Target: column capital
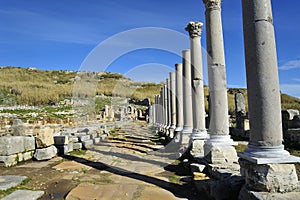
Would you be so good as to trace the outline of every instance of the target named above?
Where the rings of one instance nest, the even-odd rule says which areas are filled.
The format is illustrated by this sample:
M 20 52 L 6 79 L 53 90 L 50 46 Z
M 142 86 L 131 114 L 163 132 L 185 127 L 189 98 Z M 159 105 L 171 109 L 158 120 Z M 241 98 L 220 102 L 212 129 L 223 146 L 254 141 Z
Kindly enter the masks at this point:
M 185 29 L 187 31 L 188 31 L 191 38 L 198 37 L 200 37 L 202 32 L 203 23 L 199 22 L 189 22 Z
M 206 9 L 211 9 L 216 8 L 220 9 L 221 7 L 221 0 L 203 0 L 204 5 L 205 3 Z

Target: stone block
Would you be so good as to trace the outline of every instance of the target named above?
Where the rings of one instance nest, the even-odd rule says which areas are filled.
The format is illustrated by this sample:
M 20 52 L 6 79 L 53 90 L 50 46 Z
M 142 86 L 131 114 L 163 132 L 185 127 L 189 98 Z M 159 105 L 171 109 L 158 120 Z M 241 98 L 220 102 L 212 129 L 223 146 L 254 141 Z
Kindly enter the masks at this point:
M 229 145 L 219 146 L 208 146 L 204 145 L 204 148 L 209 148 L 209 150 L 205 150 L 205 152 L 209 152 L 206 156 L 205 154 L 205 159 L 210 163 L 216 164 L 233 163 L 237 163 L 238 161 L 238 159 L 236 151 L 234 147 Z
M 87 148 L 92 146 L 93 144 L 93 140 L 85 140 L 87 141 L 82 141 L 82 144 L 83 148 Z
M 49 127 L 41 127 L 40 130 L 39 128 L 35 134 L 36 136 L 36 144 L 37 148 L 43 148 L 48 147 L 54 144 L 54 137 L 53 139 L 54 130 Z
M 80 142 L 86 141 L 90 140 L 90 135 L 81 135 L 83 136 L 79 136 L 78 138 Z
M 10 167 L 16 165 L 18 161 L 17 154 L 12 154 L 14 155 L 4 156 L 0 156 L 0 162 L 4 163 L 5 168 L 6 167 Z
M 248 161 L 244 159 L 240 158 L 239 161 L 241 168 L 241 174 L 245 179 L 246 183 L 246 187 L 250 190 L 258 191 L 263 192 L 281 192 L 279 193 L 292 192 L 298 188 L 298 180 L 296 172 L 295 164 L 255 164 Z
M 74 142 L 72 143 L 78 142 L 79 142 L 79 141 L 78 137 L 75 137 L 73 136 L 69 138 L 69 142 Z
M 24 136 L 26 131 L 26 127 L 22 121 L 23 120 L 17 119 L 16 118 L 13 122 L 11 129 L 12 129 L 12 135 L 15 136 Z
M 0 155 L 5 156 L 6 156 L 19 153 L 25 151 L 24 136 L 3 136 L 5 137 L 0 137 Z
M 75 150 L 82 149 L 82 143 L 78 142 L 74 143 L 73 144 L 73 149 Z
M 74 150 L 72 141 L 71 143 L 69 143 L 67 144 L 68 148 L 68 152 L 72 152 Z
M 8 175 L 4 175 L 6 176 L 0 176 L 0 190 L 6 190 L 16 186 L 22 183 L 22 181 L 26 179 L 28 177 L 24 176 Z
M 57 145 L 64 145 L 69 143 L 69 137 L 67 136 L 54 136 L 54 144 Z
M 194 157 L 192 158 L 203 158 L 204 156 L 204 140 L 193 140 L 191 146 L 190 154 Z
M 24 150 L 25 152 L 35 150 L 36 146 L 35 145 L 35 138 L 33 137 L 25 137 L 23 138 L 24 140 Z
M 34 151 L 31 151 L 23 153 L 23 161 L 26 161 L 32 159 L 33 155 L 34 155 Z
M 100 142 L 100 137 L 96 138 L 93 139 L 95 145 L 96 144 Z
M 284 193 L 274 193 L 264 192 L 250 191 L 245 187 L 243 187 L 240 192 L 239 195 L 239 199 L 242 200 L 299 200 L 300 196 L 300 192 L 299 191 Z
M 43 196 L 44 192 L 45 191 L 40 191 L 24 190 L 17 190 L 7 196 L 1 199 L 4 200 L 26 200 L 24 199 L 29 200 L 36 200 Z
M 54 157 L 57 153 L 57 148 L 54 146 L 50 146 L 45 148 L 40 149 L 36 149 L 34 156 L 35 159 L 38 160 L 48 160 Z

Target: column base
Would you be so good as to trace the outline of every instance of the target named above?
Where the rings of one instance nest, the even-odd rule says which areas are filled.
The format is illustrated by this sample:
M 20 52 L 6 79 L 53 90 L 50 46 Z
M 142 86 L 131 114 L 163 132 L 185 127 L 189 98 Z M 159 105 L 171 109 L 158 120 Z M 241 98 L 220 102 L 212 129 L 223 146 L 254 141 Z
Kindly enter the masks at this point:
M 175 137 L 174 136 L 174 141 L 175 143 L 179 143 L 180 141 L 181 133 L 183 129 L 183 127 L 176 127 L 174 131 Z
M 204 154 L 205 158 L 209 163 L 214 164 L 233 163 L 237 163 L 238 161 L 237 153 L 234 147 L 233 146 L 237 145 L 237 142 L 234 142 L 230 137 L 230 135 L 211 135 L 209 139 L 204 142 Z
M 240 171 L 245 180 L 245 187 L 251 191 L 263 192 L 278 193 L 283 193 L 295 191 L 299 189 L 298 177 L 297 176 L 296 169 L 294 164 L 255 164 L 240 157 L 239 161 L 240 167 Z
M 265 164 L 294 163 L 300 162 L 300 158 L 295 156 L 290 155 L 289 151 L 284 150 L 284 145 L 276 146 L 256 146 L 248 144 L 248 148 L 243 152 L 238 154 L 239 157 L 249 161 L 256 164 Z
M 199 131 L 197 132 L 193 131 L 190 138 L 191 141 L 190 142 L 191 144 L 190 153 L 193 158 L 203 158 L 204 156 L 204 143 L 207 138 L 208 140 L 208 135 L 206 131 Z
M 190 137 L 192 133 L 193 129 L 192 131 L 192 127 L 190 127 L 184 126 L 182 131 L 181 132 L 181 144 L 185 145 L 189 145 L 190 143 Z
M 174 138 L 175 134 L 175 130 L 176 126 L 172 125 L 169 127 L 169 137 L 170 139 Z
M 204 140 L 208 139 L 208 136 L 207 131 L 194 131 L 194 129 L 191 135 L 191 139 L 194 140 Z
M 190 152 L 191 156 L 196 159 L 203 158 L 204 156 L 204 142 L 206 141 L 202 140 L 200 140 L 196 139 L 198 140 L 193 140 L 191 143 L 191 147 Z

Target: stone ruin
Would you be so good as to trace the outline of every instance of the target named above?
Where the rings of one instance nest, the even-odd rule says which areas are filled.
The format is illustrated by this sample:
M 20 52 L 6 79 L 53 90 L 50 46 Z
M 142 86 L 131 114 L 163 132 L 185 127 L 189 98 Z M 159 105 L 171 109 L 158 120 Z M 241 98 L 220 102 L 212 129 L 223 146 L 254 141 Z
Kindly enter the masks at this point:
M 287 110 L 282 110 L 282 121 L 283 137 L 285 144 L 291 147 L 299 149 L 300 141 L 300 119 L 299 110 L 289 109 Z
M 281 106 L 274 32 L 272 20 L 271 0 L 243 0 L 243 18 L 246 67 L 249 116 L 246 115 L 245 104 L 243 94 L 239 93 L 235 95 L 236 109 L 236 129 L 244 136 L 251 126 L 247 149 L 241 153 L 237 153 L 234 147 L 237 143 L 232 140 L 229 131 L 228 103 L 227 96 L 225 60 L 221 18 L 221 0 L 202 0 L 206 7 L 206 40 L 209 89 L 209 130 L 206 129 L 205 120 L 206 114 L 204 110 L 203 79 L 201 51 L 201 36 L 203 23 L 199 22 L 190 22 L 186 28 L 190 37 L 190 50 L 182 50 L 182 62 L 175 65 L 175 76 L 170 74 L 161 90 L 159 95 L 155 96 L 155 103 L 151 107 L 150 120 L 159 134 L 164 135 L 169 138 L 174 147 L 174 151 L 184 159 L 188 159 L 194 175 L 195 184 L 199 191 L 204 192 L 213 199 L 260 199 L 300 199 L 300 187 L 294 163 L 300 162 L 300 158 L 291 155 L 288 151 L 284 150 L 283 139 L 295 130 L 299 130 L 299 113 L 292 111 L 283 111 L 283 118 L 280 114 Z M 211 177 L 208 179 L 197 179 L 197 177 Z M 175 86 L 170 83 L 175 77 Z M 177 97 L 173 100 L 173 94 Z

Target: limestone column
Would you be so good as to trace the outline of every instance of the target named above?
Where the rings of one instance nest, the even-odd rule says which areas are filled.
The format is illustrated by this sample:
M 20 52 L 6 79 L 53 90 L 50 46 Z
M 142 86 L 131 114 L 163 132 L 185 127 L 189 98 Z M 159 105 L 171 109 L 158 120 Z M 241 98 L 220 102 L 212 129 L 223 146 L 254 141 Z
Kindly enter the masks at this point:
M 251 132 L 248 147 L 243 153 L 239 154 L 240 158 L 239 161 L 241 168 L 241 174 L 246 180 L 246 188 L 240 192 L 240 199 L 248 199 L 250 191 L 246 190 L 253 190 L 261 192 L 277 192 L 283 195 L 282 193 L 292 191 L 298 188 L 299 189 L 298 180 L 294 164 L 289 163 L 300 162 L 300 158 L 292 156 L 285 150 L 282 144 L 283 137 L 282 134 L 282 129 L 280 91 L 278 76 L 278 70 L 276 54 L 276 48 L 272 15 L 271 0 L 243 0 L 243 20 L 246 67 L 248 97 L 250 124 L 250 128 Z M 294 198 L 298 199 L 300 195 L 298 191 Z M 288 199 L 283 196 L 282 199 Z
M 181 63 L 179 64 L 175 64 L 175 70 L 176 75 L 175 80 L 176 90 L 175 88 L 176 98 L 176 122 L 175 135 L 181 132 L 183 128 L 183 82 L 182 73 L 183 75 L 182 69 L 182 65 Z
M 191 77 L 191 69 L 190 54 L 190 50 L 184 50 L 182 51 L 183 63 L 183 110 L 184 118 L 183 116 L 183 121 L 182 140 L 181 144 L 185 147 L 187 148 L 188 147 L 190 135 L 192 134 L 193 128 L 193 117 L 192 102 L 192 98 Z
M 168 84 L 168 79 L 166 79 L 164 86 L 163 92 L 164 100 L 164 108 L 163 106 L 164 112 L 164 132 L 167 133 L 167 129 L 169 121 L 168 116 L 168 89 L 167 82 Z
M 154 122 L 155 126 L 157 126 L 158 120 L 158 95 L 155 95 L 154 98 L 155 101 L 154 106 Z
M 170 90 L 170 114 L 171 112 L 170 121 L 170 126 L 169 130 L 170 134 L 170 138 L 173 138 L 174 136 L 174 131 L 176 127 L 176 102 L 175 85 L 175 72 L 170 72 Z
M 283 139 L 282 132 L 281 107 L 280 92 L 276 52 L 276 48 L 273 23 L 271 4 L 270 0 L 243 0 L 243 15 L 244 37 L 245 49 L 246 65 L 247 85 L 250 123 L 251 133 L 248 149 L 242 154 L 240 156 L 251 161 L 259 163 L 280 163 L 291 160 L 288 152 L 284 150 L 284 146 L 282 144 Z M 260 156 L 264 159 L 259 159 Z
M 169 137 L 170 135 L 171 119 L 171 85 L 170 78 L 168 78 L 166 84 L 167 82 L 167 109 L 168 117 L 168 121 L 167 125 L 166 130 L 168 134 Z
M 229 127 L 228 106 L 226 82 L 226 77 L 225 60 L 224 51 L 223 36 L 221 14 L 221 0 L 203 0 L 206 7 L 206 37 L 207 55 L 208 71 L 209 85 L 210 109 L 210 124 L 209 128 L 210 134 L 210 139 L 205 142 L 204 153 L 208 162 L 213 163 L 236 162 L 237 158 L 236 152 L 233 146 L 235 144 L 229 134 Z
M 207 133 L 205 125 L 205 103 L 204 96 L 203 75 L 202 63 L 201 42 L 201 36 L 203 23 L 199 22 L 190 22 L 185 29 L 185 30 L 189 32 L 190 40 L 191 61 L 192 71 L 191 70 L 192 78 L 192 97 L 193 119 L 193 132 L 191 136 L 192 143 L 191 150 L 191 154 L 195 157 L 204 157 L 204 148 L 203 150 L 204 141 L 207 137 Z

